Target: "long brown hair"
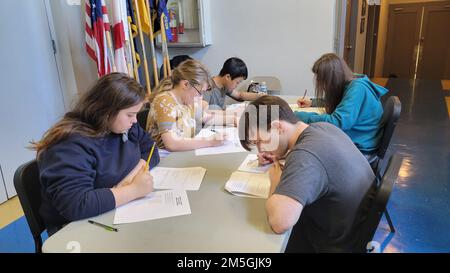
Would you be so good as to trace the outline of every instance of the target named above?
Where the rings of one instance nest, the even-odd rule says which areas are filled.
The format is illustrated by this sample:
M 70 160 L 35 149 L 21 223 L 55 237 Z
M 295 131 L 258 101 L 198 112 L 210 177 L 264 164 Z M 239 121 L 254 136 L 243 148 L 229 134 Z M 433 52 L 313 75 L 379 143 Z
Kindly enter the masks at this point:
M 354 78 L 353 73 L 344 60 L 335 54 L 333 53 L 328 53 L 321 56 L 314 64 L 311 71 L 315 74 L 315 84 L 316 98 L 323 99 L 324 105 L 319 105 L 325 107 L 327 113 L 330 114 L 336 109 L 337 105 L 341 102 L 345 88 Z
M 172 72 L 172 76 L 166 78 L 162 81 L 154 89 L 151 94 L 149 98 L 149 102 L 151 103 L 155 97 L 158 94 L 172 90 L 181 80 L 185 80 L 189 81 L 192 85 L 201 85 L 207 82 L 211 87 L 211 79 L 210 74 L 206 67 L 198 61 L 190 59 L 183 62 L 175 68 Z
M 142 86 L 133 79 L 122 73 L 111 73 L 99 79 L 93 87 L 81 97 L 72 111 L 66 113 L 63 118 L 47 131 L 41 140 L 36 142 L 31 142 L 31 149 L 37 150 L 37 157 L 46 149 L 74 134 L 77 134 L 88 137 L 100 137 L 106 135 L 109 131 L 110 122 L 115 118 L 119 111 L 136 105 L 144 100 L 146 93 Z

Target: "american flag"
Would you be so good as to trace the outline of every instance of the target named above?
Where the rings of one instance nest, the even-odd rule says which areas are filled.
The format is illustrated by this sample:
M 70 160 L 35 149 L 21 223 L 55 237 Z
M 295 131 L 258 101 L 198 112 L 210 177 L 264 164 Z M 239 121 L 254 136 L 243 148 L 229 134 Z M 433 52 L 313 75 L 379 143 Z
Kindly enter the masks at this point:
M 111 72 L 110 62 L 108 58 L 108 50 L 106 32 L 110 30 L 109 21 L 106 6 L 104 0 L 85 0 L 86 12 L 85 34 L 86 42 L 86 49 L 88 54 L 97 64 L 98 72 L 98 76 L 101 77 Z

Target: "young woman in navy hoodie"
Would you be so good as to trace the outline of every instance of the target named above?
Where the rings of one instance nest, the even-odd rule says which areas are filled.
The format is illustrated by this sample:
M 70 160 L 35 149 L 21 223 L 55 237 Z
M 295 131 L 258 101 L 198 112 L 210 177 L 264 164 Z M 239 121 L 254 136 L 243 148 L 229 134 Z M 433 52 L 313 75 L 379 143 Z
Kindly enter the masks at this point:
M 72 111 L 65 114 L 63 118 L 47 131 L 40 141 L 32 143 L 32 147 L 36 150 L 42 188 L 42 202 L 40 213 L 44 220 L 49 236 L 69 222 L 96 216 L 148 194 L 153 190 L 153 178 L 145 168 L 145 162 L 153 145 L 153 139 L 137 124 L 136 115 L 143 106 L 146 91 L 133 79 L 124 74 L 118 73 L 113 73 L 103 77 L 86 93 L 82 96 Z M 155 147 L 150 163 L 150 167 L 156 166 L 159 162 L 158 151 Z

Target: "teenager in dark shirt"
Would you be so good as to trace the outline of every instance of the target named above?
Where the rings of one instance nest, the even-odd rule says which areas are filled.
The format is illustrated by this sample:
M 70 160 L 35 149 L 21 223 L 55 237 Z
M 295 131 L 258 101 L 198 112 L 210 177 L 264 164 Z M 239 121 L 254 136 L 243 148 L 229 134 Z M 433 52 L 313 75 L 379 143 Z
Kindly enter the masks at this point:
M 370 192 L 375 177 L 368 162 L 346 134 L 333 125 L 323 122 L 308 125 L 298 120 L 287 103 L 278 97 L 265 96 L 251 103 L 241 117 L 240 124 L 240 137 L 242 146 L 249 150 L 254 146 L 261 152 L 271 155 L 274 160 L 274 164 L 269 171 L 271 184 L 269 197 L 266 202 L 266 211 L 269 223 L 275 233 L 284 233 L 292 228 L 292 232 L 285 252 L 346 252 L 352 250 L 352 245 L 357 236 L 358 226 L 363 219 L 362 203 Z M 276 158 L 286 158 L 284 168 L 280 165 Z
M 69 222 L 99 215 L 138 198 L 145 196 L 153 190 L 153 179 L 145 167 L 145 162 L 153 145 L 152 138 L 137 124 L 136 115 L 144 104 L 145 90 L 135 80 L 122 73 L 113 73 L 103 77 L 86 93 L 82 96 L 73 110 L 67 113 L 61 120 L 48 130 L 40 141 L 33 143 L 33 148 L 36 149 L 42 189 L 42 203 L 40 212 L 50 235 Z M 158 150 L 155 146 L 150 163 L 150 167 L 156 166 L 159 162 Z

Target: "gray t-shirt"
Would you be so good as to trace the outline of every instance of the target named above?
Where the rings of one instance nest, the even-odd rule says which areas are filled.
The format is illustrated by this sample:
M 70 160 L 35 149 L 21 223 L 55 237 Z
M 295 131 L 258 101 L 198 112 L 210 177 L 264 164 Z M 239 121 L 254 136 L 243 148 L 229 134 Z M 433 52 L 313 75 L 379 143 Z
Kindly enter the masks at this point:
M 299 137 L 295 146 L 287 156 L 285 165 L 280 182 L 274 193 L 293 198 L 304 206 L 298 223 L 301 227 L 302 233 L 293 236 L 306 236 L 315 251 L 325 251 L 342 247 L 348 245 L 353 225 L 360 221 L 360 204 L 364 197 L 369 193 L 375 177 L 368 162 L 346 134 L 330 123 L 319 122 L 309 125 Z
M 210 91 L 205 92 L 203 95 L 203 100 L 207 102 L 210 106 L 210 109 L 214 110 L 218 110 L 218 108 L 222 110 L 225 110 L 225 100 L 227 93 L 228 95 L 232 93 L 232 91 L 228 90 L 224 87 L 220 89 L 213 81 L 213 86 L 212 86 Z

